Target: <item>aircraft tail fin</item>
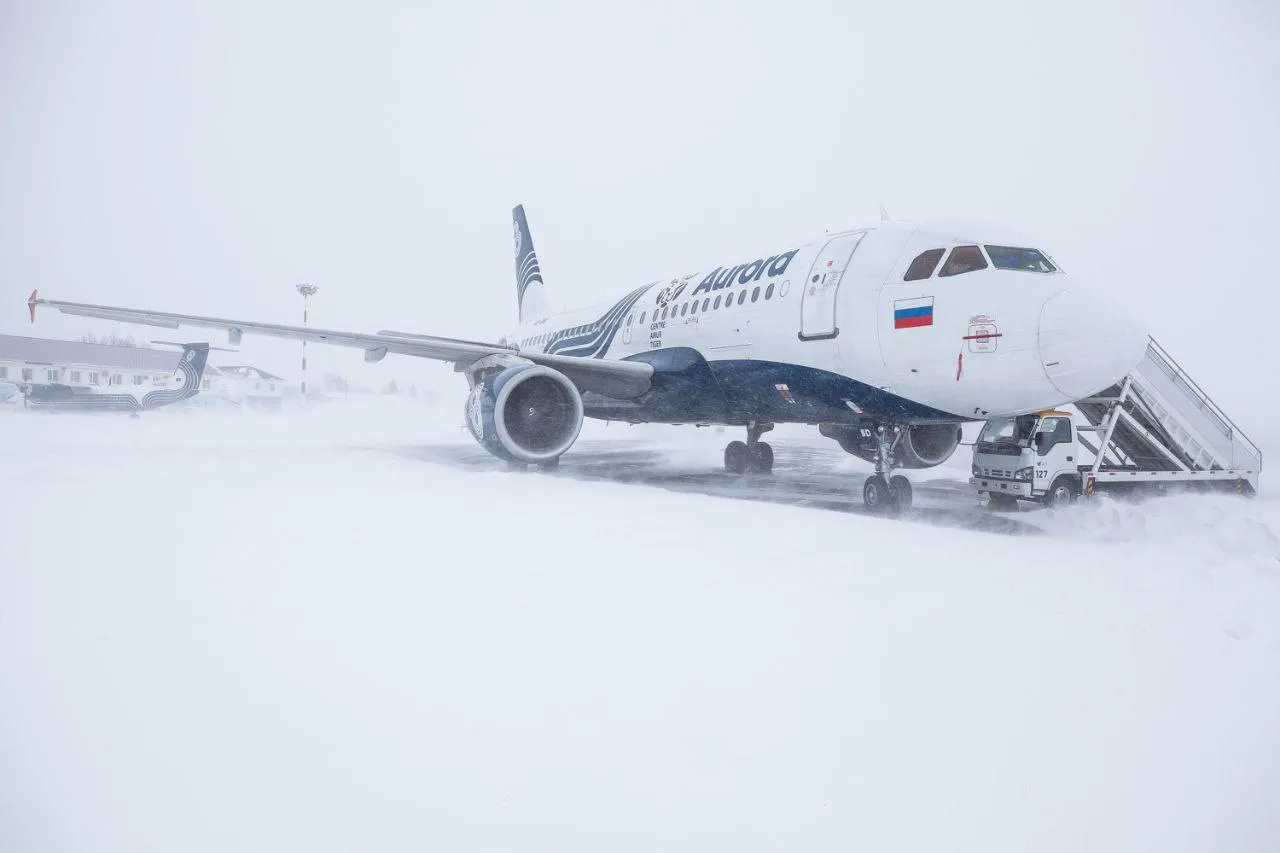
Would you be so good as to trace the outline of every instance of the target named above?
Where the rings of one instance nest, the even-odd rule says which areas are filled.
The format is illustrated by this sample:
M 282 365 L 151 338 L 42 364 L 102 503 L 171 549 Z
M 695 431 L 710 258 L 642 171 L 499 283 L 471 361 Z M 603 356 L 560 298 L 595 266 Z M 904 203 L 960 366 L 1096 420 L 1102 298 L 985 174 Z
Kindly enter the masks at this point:
M 519 322 L 522 324 L 540 319 L 550 314 L 550 306 L 523 205 L 517 205 L 513 210 L 513 230 Z
M 183 345 L 183 352 L 177 369 L 182 375 L 183 380 L 181 388 L 184 397 L 190 397 L 198 393 L 210 350 L 210 345 L 206 343 L 189 343 Z
M 183 378 L 180 387 L 153 391 L 144 395 L 141 400 L 141 408 L 147 411 L 188 399 L 199 393 L 210 349 L 209 343 L 189 343 L 180 345 L 183 351 L 175 371 Z

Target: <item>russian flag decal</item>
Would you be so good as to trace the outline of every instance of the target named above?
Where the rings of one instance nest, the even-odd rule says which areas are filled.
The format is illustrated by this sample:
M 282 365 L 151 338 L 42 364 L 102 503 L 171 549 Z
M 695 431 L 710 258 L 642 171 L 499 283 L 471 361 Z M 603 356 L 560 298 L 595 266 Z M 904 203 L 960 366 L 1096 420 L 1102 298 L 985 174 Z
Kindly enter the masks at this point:
M 894 301 L 894 329 L 912 328 L 933 325 L 933 317 L 934 297 L 922 297 L 912 299 L 898 300 Z

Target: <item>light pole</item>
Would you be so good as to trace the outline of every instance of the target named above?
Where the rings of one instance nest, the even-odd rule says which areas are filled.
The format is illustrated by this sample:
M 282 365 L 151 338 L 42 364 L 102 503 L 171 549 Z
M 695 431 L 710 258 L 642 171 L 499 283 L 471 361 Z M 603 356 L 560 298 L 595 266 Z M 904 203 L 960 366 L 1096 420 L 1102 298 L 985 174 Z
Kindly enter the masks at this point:
M 309 306 L 310 299 L 318 290 L 318 286 L 313 285 L 306 283 L 297 285 L 296 289 L 304 297 L 304 304 L 303 327 L 307 326 L 308 322 Z M 304 338 L 302 342 L 301 383 L 301 390 L 302 396 L 305 402 L 306 396 L 306 341 Z

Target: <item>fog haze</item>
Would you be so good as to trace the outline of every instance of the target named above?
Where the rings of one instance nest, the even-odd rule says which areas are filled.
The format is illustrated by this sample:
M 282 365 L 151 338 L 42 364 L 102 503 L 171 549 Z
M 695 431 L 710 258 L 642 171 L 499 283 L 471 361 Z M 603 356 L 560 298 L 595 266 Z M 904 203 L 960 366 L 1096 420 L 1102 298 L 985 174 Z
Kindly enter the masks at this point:
M 1134 310 L 1234 415 L 1254 405 L 1225 369 L 1276 365 L 1278 350 L 1270 335 L 1273 199 L 1280 184 L 1280 59 L 1269 46 L 1280 32 L 1275 4 L 1074 4 L 1044 12 L 1007 4 L 712 4 L 326 4 L 10 3 L 0 6 L 0 275 L 11 309 L 0 313 L 0 332 L 28 332 L 22 301 L 33 287 L 55 298 L 288 322 L 300 320 L 299 280 L 318 284 L 312 322 L 356 331 L 389 328 L 494 340 L 514 322 L 508 209 L 526 203 L 553 300 L 566 306 L 603 298 L 648 280 L 723 262 L 875 219 L 880 203 L 899 219 L 960 216 L 996 221 L 1032 235 L 1071 271 L 1089 275 Z M 364 368 L 357 353 L 320 348 L 312 355 L 317 368 L 403 380 L 438 367 L 405 360 Z M 295 345 L 253 340 L 245 357 L 295 378 Z M 51 315 L 34 328 L 41 335 L 75 336 L 94 324 Z
M 840 458 L 824 472 L 856 499 L 868 465 L 802 426 L 779 428 L 779 480 L 799 496 L 783 505 L 697 490 L 716 478 L 727 431 L 591 424 L 559 473 L 515 475 L 475 446 L 461 424 L 465 382 L 445 365 L 396 356 L 368 366 L 358 350 L 310 347 L 311 380 L 334 371 L 361 385 L 433 386 L 457 398 L 357 395 L 312 410 L 150 413 L 138 419 L 8 412 L 0 424 L 0 850 L 698 849 L 1277 850 L 1280 505 L 1267 484 L 1256 501 L 1197 494 L 1132 506 L 1102 498 L 1062 512 L 987 513 L 968 486 L 968 447 L 935 473 L 968 516 L 1007 521 L 1018 536 L 816 509 L 804 458 Z M 1274 252 L 1280 172 L 1280 6 L 1275 1 L 1058 3 L 208 3 L 0 0 L 0 333 L 72 338 L 88 332 L 174 340 L 175 332 L 43 312 L 31 326 L 24 303 L 33 288 L 54 299 L 286 323 L 301 322 L 300 281 L 317 285 L 312 325 L 496 340 L 516 324 L 510 207 L 524 203 L 555 307 L 608 300 L 658 278 L 753 258 L 879 217 L 984 219 L 1018 230 L 1143 323 L 1273 460 L 1280 445 L 1272 376 L 1280 365 Z M 298 344 L 246 336 L 240 353 L 215 356 L 298 379 Z M 649 484 L 582 477 L 625 455 L 654 458 Z

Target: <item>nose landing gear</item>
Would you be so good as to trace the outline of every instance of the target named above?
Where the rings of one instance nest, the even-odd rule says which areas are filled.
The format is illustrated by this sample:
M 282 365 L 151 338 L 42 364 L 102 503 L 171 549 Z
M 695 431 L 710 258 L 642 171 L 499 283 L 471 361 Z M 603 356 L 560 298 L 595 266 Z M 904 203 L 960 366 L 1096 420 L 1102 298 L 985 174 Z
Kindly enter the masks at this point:
M 908 508 L 912 505 L 913 495 L 911 484 L 905 476 L 892 474 L 894 454 L 905 431 L 899 426 L 887 427 L 881 425 L 876 428 L 877 447 L 874 461 L 876 473 L 867 479 L 863 487 L 864 504 L 868 510 L 878 513 L 886 513 Z
M 731 474 L 758 473 L 770 473 L 773 467 L 774 455 L 770 445 L 759 440 L 762 434 L 773 429 L 774 424 L 759 424 L 751 421 L 747 427 L 747 442 L 733 441 L 726 446 L 724 457 L 725 470 Z

